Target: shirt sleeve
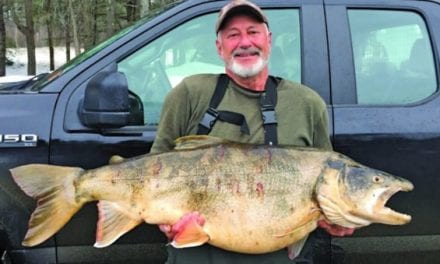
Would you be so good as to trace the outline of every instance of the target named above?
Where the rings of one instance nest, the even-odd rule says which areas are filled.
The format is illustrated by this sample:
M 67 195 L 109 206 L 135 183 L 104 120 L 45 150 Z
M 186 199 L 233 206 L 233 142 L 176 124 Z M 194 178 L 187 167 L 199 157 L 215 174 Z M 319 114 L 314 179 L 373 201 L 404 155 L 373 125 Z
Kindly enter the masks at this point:
M 188 92 L 184 82 L 182 82 L 170 91 L 170 92 L 166 97 L 163 106 L 156 136 L 151 149 L 149 153 L 167 152 L 175 147 L 174 140 L 187 134 L 188 125 L 190 114 L 190 108 Z
M 315 125 L 313 135 L 313 147 L 314 147 L 327 150 L 333 150 L 332 145 L 330 140 L 329 129 L 328 130 L 329 125 L 329 121 L 328 114 L 326 109 L 325 107 L 321 113 L 320 117 Z

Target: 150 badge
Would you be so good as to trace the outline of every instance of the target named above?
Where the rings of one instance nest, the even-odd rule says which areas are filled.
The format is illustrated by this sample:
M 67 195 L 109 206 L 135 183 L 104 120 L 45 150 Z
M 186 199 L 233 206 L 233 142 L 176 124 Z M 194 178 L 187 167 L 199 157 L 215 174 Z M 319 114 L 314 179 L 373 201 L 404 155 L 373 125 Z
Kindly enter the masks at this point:
M 0 134 L 0 147 L 36 147 L 37 145 L 38 140 L 38 136 L 34 134 Z

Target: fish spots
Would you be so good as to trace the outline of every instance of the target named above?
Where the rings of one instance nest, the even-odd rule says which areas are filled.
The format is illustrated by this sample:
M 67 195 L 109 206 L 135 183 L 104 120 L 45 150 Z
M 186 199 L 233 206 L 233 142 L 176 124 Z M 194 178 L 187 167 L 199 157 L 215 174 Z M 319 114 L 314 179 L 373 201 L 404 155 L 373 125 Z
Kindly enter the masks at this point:
M 295 208 L 294 207 L 291 207 L 290 206 L 289 211 L 292 215 L 295 211 Z
M 139 207 L 138 203 L 137 205 L 133 207 L 133 204 L 132 207 L 133 212 L 136 212 L 139 217 L 144 218 L 146 215 L 146 211 L 147 211 L 145 207 Z
M 221 191 L 222 182 L 221 178 L 216 178 L 215 183 L 216 189 L 218 192 Z
M 260 174 L 263 173 L 264 169 L 264 166 L 260 164 L 256 166 L 255 171 L 256 174 Z
M 258 197 L 263 197 L 264 195 L 264 187 L 263 183 L 259 182 L 256 183 L 256 187 L 255 191 L 256 191 Z
M 266 155 L 267 163 L 269 166 L 272 162 L 272 150 L 270 148 L 266 148 Z
M 116 174 L 113 174 L 110 181 L 112 185 L 116 185 L 117 184 L 119 179 L 121 179 L 120 171 L 118 170 Z
M 199 209 L 205 204 L 208 199 L 209 196 L 207 192 L 203 191 L 204 192 L 192 192 L 191 191 L 190 196 L 188 201 L 191 208 L 199 208 Z
M 219 160 L 223 159 L 225 155 L 225 149 L 224 145 L 220 145 L 216 147 L 215 153 L 215 157 Z
M 219 191 L 221 192 L 225 192 L 225 191 L 234 195 L 241 195 L 243 190 L 243 183 L 236 179 L 226 178 L 228 179 L 223 179 L 222 184 L 217 186 Z
M 144 214 L 146 210 L 143 206 L 138 212 L 138 215 L 142 217 Z
M 156 162 L 156 163 L 153 164 L 152 169 L 152 173 L 153 175 L 157 175 L 161 172 L 162 168 L 162 163 L 159 158 Z
M 240 194 L 240 183 L 239 181 L 235 181 L 232 186 L 232 190 L 233 194 L 241 195 Z

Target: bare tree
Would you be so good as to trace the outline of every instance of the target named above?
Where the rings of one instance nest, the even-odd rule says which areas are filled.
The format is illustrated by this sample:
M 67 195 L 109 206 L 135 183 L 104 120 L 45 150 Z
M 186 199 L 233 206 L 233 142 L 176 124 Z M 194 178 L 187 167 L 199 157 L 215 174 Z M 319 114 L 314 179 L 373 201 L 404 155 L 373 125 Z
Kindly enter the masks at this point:
M 106 30 L 107 36 L 111 36 L 112 35 L 114 31 L 115 19 L 115 1 L 113 0 L 107 0 L 107 6 L 106 21 L 107 26 Z
M 72 1 L 74 0 L 68 0 L 68 2 L 69 16 L 72 27 L 74 44 L 75 50 L 76 55 L 80 54 L 80 48 L 78 32 L 76 19 L 75 10 L 74 12 Z
M 15 23 L 19 32 L 24 35 L 28 52 L 28 74 L 36 74 L 36 59 L 35 54 L 36 42 L 41 43 L 39 37 L 43 41 L 44 45 L 48 45 L 50 60 L 50 70 L 55 69 L 55 61 L 54 48 L 63 38 L 66 48 L 66 60 L 69 61 L 73 57 L 70 53 L 70 46 L 73 45 L 75 49 L 75 55 L 80 54 L 82 49 L 88 49 L 112 35 L 117 31 L 145 15 L 152 9 L 176 0 L 66 0 L 62 1 L 46 0 L 0 0 L 0 11 L 1 15 L 8 15 Z M 1 34 L 7 30 L 3 28 L 2 16 L 0 16 L 0 66 L 0 75 L 5 74 L 3 70 L 5 53 L 6 45 L 4 41 L 5 37 Z M 37 34 L 36 30 L 47 29 L 47 40 L 44 34 Z M 1 12 L 2 5 L 8 11 Z M 15 37 L 12 32 L 10 37 Z
M 33 5 L 32 0 L 24 0 L 24 13 L 25 19 L 24 24 L 17 12 L 17 9 L 20 9 L 20 2 L 15 0 L 14 6 L 11 10 L 14 22 L 19 30 L 24 34 L 26 40 L 27 52 L 28 65 L 27 70 L 28 75 L 36 75 L 36 68 L 35 45 L 34 33 L 33 10 Z
M 141 17 L 145 16 L 148 13 L 150 9 L 152 4 L 151 0 L 140 0 L 140 8 L 139 6 L 140 11 L 140 15 Z
M 139 6 L 140 4 L 140 0 L 127 0 L 125 4 L 125 7 L 127 16 L 127 22 L 130 23 L 131 23 L 139 19 L 140 15 L 140 10 Z
M 65 36 L 64 34 L 65 39 L 66 57 L 66 61 L 70 61 L 71 57 L 71 48 L 70 43 L 71 45 L 71 39 L 70 41 L 71 36 L 70 32 L 71 32 L 69 24 L 70 20 L 70 17 L 67 13 L 66 18 L 66 24 L 67 22 L 65 29 Z
M 4 13 L 4 1 L 0 0 L 0 76 L 5 76 L 6 74 L 6 32 L 3 11 Z
M 68 5 L 69 7 L 69 3 L 65 1 L 54 1 L 53 4 L 54 15 L 53 18 L 58 26 L 53 28 L 56 32 L 61 32 L 61 38 L 63 39 L 65 47 L 65 55 L 66 61 L 68 61 L 72 58 L 70 53 L 71 49 L 70 44 L 71 46 L 71 28 L 69 10 Z
M 53 24 L 53 16 L 51 0 L 46 0 L 45 7 L 45 13 L 46 19 L 45 19 L 47 31 L 48 36 L 47 37 L 49 51 L 50 69 L 51 71 L 55 69 L 54 47 L 53 38 L 53 28 L 52 30 Z

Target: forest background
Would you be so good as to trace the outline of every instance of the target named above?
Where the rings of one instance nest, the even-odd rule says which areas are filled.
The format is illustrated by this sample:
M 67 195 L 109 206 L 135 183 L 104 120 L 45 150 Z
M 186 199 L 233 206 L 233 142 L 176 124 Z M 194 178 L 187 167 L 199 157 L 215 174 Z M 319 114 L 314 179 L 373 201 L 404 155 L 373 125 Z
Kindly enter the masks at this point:
M 0 0 L 0 76 L 5 76 L 7 67 L 17 63 L 16 51 L 21 50 L 26 51 L 26 75 L 33 75 L 37 74 L 37 56 L 47 56 L 47 58 L 39 58 L 48 62 L 48 70 L 54 70 L 57 65 L 68 61 L 82 52 L 98 44 L 122 29 L 134 23 L 143 17 L 155 12 L 155 10 L 178 0 Z M 54 54 L 61 46 L 65 55 Z

